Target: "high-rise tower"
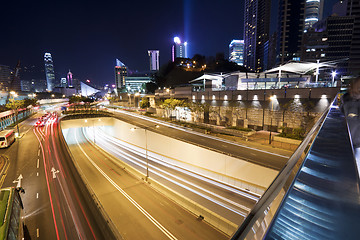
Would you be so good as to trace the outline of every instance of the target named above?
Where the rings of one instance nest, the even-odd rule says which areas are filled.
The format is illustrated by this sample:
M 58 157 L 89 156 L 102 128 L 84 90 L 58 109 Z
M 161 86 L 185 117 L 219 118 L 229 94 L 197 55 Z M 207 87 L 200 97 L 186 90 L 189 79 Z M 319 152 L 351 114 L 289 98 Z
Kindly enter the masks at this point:
M 52 91 L 55 86 L 55 77 L 53 61 L 52 57 L 50 53 L 45 53 L 44 57 L 45 67 L 45 71 L 47 83 L 47 89 L 48 91 Z
M 187 42 L 182 43 L 179 37 L 175 37 L 174 40 L 174 42 L 172 46 L 172 60 L 174 63 L 175 59 L 176 58 L 187 58 Z
M 125 78 L 127 75 L 127 68 L 125 64 L 120 61 L 121 60 L 116 59 L 115 74 L 115 83 L 118 93 L 120 92 L 122 88 L 124 88 L 126 84 L 125 79 Z
M 360 63 L 360 0 L 348 0 L 347 9 L 347 14 L 348 16 L 352 16 L 354 19 L 354 25 L 351 43 L 350 53 L 349 66 L 348 72 L 353 75 L 355 76 L 360 74 L 360 67 L 359 69 Z
M 72 87 L 73 85 L 73 75 L 70 70 L 69 68 L 69 72 L 67 74 L 67 85 L 68 87 Z
M 158 71 L 159 69 L 159 50 L 148 50 L 149 59 L 150 67 L 150 71 Z
M 236 63 L 239 65 L 243 65 L 244 46 L 244 40 L 232 40 L 230 44 L 229 45 L 229 61 L 231 61 Z
M 279 0 L 278 23 L 278 33 L 277 48 L 276 59 L 277 64 L 283 64 L 291 60 L 300 60 L 302 36 L 304 28 L 305 0 L 300 1 L 298 0 Z
M 244 28 L 244 66 L 250 70 L 259 72 L 264 70 L 264 45 L 269 38 L 270 14 L 271 0 L 245 0 Z
M 313 24 L 321 20 L 322 20 L 324 1 L 325 0 L 306 0 L 305 7 L 305 17 L 304 30 L 305 32 L 308 28 L 312 27 Z

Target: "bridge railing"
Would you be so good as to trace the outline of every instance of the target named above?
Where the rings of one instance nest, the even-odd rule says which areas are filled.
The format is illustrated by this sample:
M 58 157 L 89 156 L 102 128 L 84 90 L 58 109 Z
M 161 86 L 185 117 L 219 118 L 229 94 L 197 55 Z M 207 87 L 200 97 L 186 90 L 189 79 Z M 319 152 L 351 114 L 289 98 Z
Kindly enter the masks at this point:
M 280 172 L 270 186 L 265 192 L 258 202 L 253 208 L 242 224 L 234 234 L 231 239 L 262 239 L 264 236 L 288 191 L 305 159 L 325 120 L 331 108 L 335 103 L 337 98 L 332 102 L 314 125 L 308 134 Z

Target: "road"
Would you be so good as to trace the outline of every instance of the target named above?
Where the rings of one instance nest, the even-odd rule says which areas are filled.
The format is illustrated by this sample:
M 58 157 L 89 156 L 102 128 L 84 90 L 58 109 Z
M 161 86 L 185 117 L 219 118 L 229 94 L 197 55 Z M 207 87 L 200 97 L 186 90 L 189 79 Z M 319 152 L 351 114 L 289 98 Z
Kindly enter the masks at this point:
M 158 155 L 148 152 L 148 167 L 151 174 L 150 178 L 157 181 L 180 194 L 236 224 L 240 224 L 251 209 L 258 200 L 260 196 L 251 192 L 219 182 L 182 168 L 170 163 L 173 161 L 163 156 L 160 159 Z M 101 127 L 96 127 L 96 145 L 116 157 L 116 161 L 121 161 L 126 163 L 146 175 L 146 155 L 144 149 L 137 147 L 108 135 L 103 131 Z M 85 135 L 89 141 L 93 141 L 94 137 L 94 129 L 90 128 L 82 128 L 80 133 Z M 74 135 L 74 129 L 68 129 L 69 138 L 75 138 L 70 134 Z
M 17 179 L 20 174 L 22 175 L 22 186 L 25 190 L 25 193 L 21 195 L 24 204 L 25 222 L 28 228 L 31 239 L 106 239 L 100 230 L 96 221 L 96 217 L 81 193 L 84 187 L 78 182 L 71 165 L 71 160 L 64 147 L 60 142 L 58 136 L 58 119 L 53 119 L 48 121 L 45 127 L 33 127 L 37 118 L 33 117 L 23 122 L 20 128 L 21 138 L 16 140 L 14 144 L 6 149 L 1 149 L 0 153 L 8 157 L 10 161 L 2 187 L 17 186 L 13 181 Z M 54 174 L 51 170 L 53 168 L 60 171 Z
M 250 162 L 276 170 L 281 170 L 284 166 L 289 158 L 290 157 L 269 152 L 259 149 L 257 149 L 218 138 L 212 136 L 199 133 L 187 128 L 180 127 L 174 124 L 172 124 L 152 118 L 129 112 L 117 109 L 113 109 L 108 111 L 114 113 L 115 117 L 121 120 L 142 128 L 152 126 L 155 124 L 160 124 L 161 128 L 153 129 L 155 128 L 149 129 L 149 130 L 190 143 L 222 153 Z
M 96 147 L 89 142 L 82 133 L 81 128 L 74 131 L 67 131 L 65 137 L 69 142 L 69 147 L 83 175 L 93 190 L 109 216 L 117 227 L 121 235 L 126 239 L 227 239 L 227 236 L 216 230 L 158 192 L 149 187 L 146 182 L 142 181 L 130 174 L 114 162 L 106 155 Z

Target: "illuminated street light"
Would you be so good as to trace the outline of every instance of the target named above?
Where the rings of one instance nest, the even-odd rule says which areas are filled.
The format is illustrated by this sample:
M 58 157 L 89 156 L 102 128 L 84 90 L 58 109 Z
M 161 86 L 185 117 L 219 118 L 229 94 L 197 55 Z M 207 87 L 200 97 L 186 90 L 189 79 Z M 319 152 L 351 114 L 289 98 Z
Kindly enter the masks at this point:
M 337 74 L 337 72 L 336 71 L 332 71 L 331 76 L 332 74 L 332 88 L 334 85 L 334 81 Z
M 145 181 L 147 181 L 149 177 L 149 163 L 148 156 L 147 139 L 147 130 L 150 128 L 159 128 L 159 125 L 153 125 L 155 126 L 150 126 L 142 128 L 138 128 L 134 127 L 129 130 L 134 131 L 137 129 L 144 129 L 145 133 L 145 142 L 146 158 L 146 174 Z
M 276 95 L 274 95 L 270 97 L 271 103 L 271 121 L 269 131 L 270 132 L 269 137 L 269 144 L 271 144 L 271 135 L 272 119 L 272 115 L 274 102 L 277 98 Z

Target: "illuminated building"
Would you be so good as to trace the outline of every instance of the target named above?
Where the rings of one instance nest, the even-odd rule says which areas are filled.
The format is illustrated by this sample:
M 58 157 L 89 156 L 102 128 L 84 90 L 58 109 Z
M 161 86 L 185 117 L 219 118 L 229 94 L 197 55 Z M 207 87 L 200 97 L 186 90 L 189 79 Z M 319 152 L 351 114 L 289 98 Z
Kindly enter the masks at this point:
M 315 23 L 321 20 L 322 19 L 323 11 L 324 0 L 306 0 L 305 7 L 305 16 L 304 31 L 306 32 L 308 28 L 312 27 L 314 23 Z
M 67 75 L 67 86 L 72 87 L 73 85 L 73 76 L 71 72 L 70 73 L 70 69 Z
M 148 50 L 149 59 L 150 67 L 150 71 L 158 71 L 159 69 L 159 50 Z
M 244 44 L 244 40 L 232 40 L 230 44 L 229 45 L 229 61 L 231 61 L 236 63 L 239 65 L 243 65 Z
M 264 70 L 264 45 L 269 39 L 270 13 L 271 1 L 267 0 L 245 0 L 244 27 L 244 66 L 253 71 L 260 72 Z
M 1 65 L 0 66 L 0 90 L 3 91 L 8 91 L 11 79 L 12 72 L 9 66 Z
M 116 59 L 115 74 L 115 84 L 118 92 L 120 92 L 122 88 L 126 87 L 125 86 L 125 78 L 127 75 L 127 68 L 125 64 L 120 61 L 121 60 Z
M 175 58 L 187 58 L 187 42 L 182 43 L 179 37 L 175 37 L 174 40 L 174 42 L 172 46 L 172 62 L 176 61 L 175 60 Z
M 301 50 L 301 45 L 304 26 L 304 13 L 305 1 L 293 0 L 279 0 L 278 23 L 278 28 L 277 32 L 278 34 L 277 45 L 276 62 L 278 65 L 286 63 L 291 60 L 300 60 Z
M 55 79 L 54 66 L 52 57 L 50 53 L 45 53 L 44 57 L 45 67 L 45 71 L 47 83 L 47 89 L 48 91 L 52 91 L 55 86 Z

